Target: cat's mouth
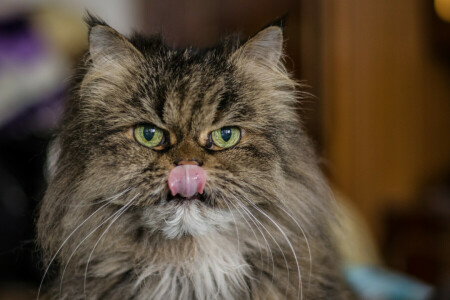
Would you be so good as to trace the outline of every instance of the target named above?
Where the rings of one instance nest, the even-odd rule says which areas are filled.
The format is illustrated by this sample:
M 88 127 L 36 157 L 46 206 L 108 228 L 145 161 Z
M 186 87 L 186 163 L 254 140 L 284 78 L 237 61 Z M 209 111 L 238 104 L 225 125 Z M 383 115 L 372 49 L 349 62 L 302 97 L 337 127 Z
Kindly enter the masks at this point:
M 205 198 L 204 194 L 195 193 L 193 196 L 189 197 L 184 197 L 178 194 L 174 196 L 169 192 L 167 198 L 167 202 L 185 203 L 186 202 L 195 202 L 196 200 L 201 202 L 205 203 Z

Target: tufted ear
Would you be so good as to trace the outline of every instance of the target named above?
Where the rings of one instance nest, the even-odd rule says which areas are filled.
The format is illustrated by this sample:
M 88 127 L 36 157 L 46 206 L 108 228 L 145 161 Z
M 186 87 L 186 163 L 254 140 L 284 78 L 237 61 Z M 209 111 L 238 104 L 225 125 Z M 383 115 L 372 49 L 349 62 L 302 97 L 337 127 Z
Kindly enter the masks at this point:
M 252 60 L 267 66 L 275 66 L 280 63 L 283 52 L 283 31 L 282 22 L 278 21 L 277 23 L 267 26 L 250 39 L 239 48 L 233 56 L 234 58 Z
M 107 67 L 109 71 L 114 70 L 120 71 L 121 68 L 127 69 L 137 64 L 143 59 L 143 55 L 123 36 L 109 26 L 102 20 L 90 14 L 89 13 L 85 20 L 89 27 L 89 53 L 93 63 L 94 67 L 103 68 Z

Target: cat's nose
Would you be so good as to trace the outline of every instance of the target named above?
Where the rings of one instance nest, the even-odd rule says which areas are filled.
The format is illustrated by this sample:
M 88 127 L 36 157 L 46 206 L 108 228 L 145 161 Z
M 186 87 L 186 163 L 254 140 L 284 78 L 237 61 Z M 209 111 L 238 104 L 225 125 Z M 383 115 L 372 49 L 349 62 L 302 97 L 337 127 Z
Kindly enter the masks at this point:
M 182 164 L 173 168 L 170 172 L 168 178 L 168 183 L 172 196 L 179 194 L 183 197 L 189 198 L 193 196 L 197 193 L 202 194 L 206 183 L 206 174 L 203 168 L 198 165 L 192 164 Z
M 202 166 L 203 164 L 199 159 L 195 158 L 189 160 L 181 159 L 182 158 L 175 160 L 174 164 L 176 165 L 174 166 L 183 165 L 193 165 Z

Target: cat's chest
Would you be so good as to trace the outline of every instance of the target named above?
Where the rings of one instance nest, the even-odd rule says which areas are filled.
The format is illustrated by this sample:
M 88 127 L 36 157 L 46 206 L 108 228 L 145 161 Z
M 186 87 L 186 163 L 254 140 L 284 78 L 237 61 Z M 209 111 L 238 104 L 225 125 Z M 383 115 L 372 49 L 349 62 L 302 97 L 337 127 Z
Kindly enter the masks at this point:
M 159 261 L 156 258 L 141 271 L 136 283 L 135 287 L 139 289 L 140 298 L 151 299 L 233 299 L 246 295 L 248 289 L 246 280 L 249 275 L 250 268 L 244 259 L 241 251 L 235 243 L 226 242 L 213 238 L 204 238 L 196 242 L 195 251 L 192 251 L 188 257 L 175 259 L 172 261 L 163 260 Z

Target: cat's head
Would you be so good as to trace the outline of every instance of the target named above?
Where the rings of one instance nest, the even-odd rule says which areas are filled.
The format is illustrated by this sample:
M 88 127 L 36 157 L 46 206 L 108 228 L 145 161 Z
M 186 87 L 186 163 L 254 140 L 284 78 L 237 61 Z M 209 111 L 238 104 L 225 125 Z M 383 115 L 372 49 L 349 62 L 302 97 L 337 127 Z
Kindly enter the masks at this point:
M 47 198 L 57 198 L 72 205 L 102 203 L 109 201 L 120 209 L 139 208 L 143 225 L 154 232 L 162 232 L 166 238 L 177 238 L 184 235 L 199 235 L 227 227 L 234 220 L 229 211 L 251 206 L 268 207 L 287 201 L 294 191 L 287 182 L 292 179 L 302 180 L 301 167 L 308 169 L 311 152 L 307 141 L 301 131 L 295 108 L 297 100 L 295 86 L 282 64 L 283 30 L 279 23 L 268 26 L 244 43 L 233 37 L 229 37 L 215 47 L 207 49 L 184 48 L 179 49 L 166 46 L 158 35 L 147 39 L 139 34 L 127 39 L 100 20 L 89 18 L 89 51 L 81 68 L 79 81 L 67 106 L 65 117 L 55 144 L 56 152 Z M 75 215 L 82 213 L 69 207 L 66 213 Z

